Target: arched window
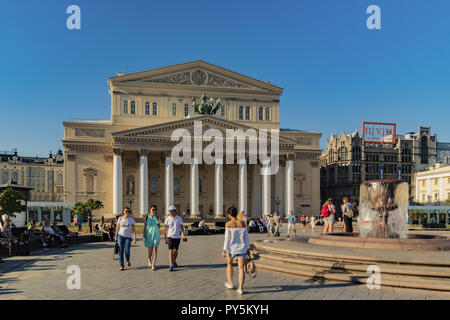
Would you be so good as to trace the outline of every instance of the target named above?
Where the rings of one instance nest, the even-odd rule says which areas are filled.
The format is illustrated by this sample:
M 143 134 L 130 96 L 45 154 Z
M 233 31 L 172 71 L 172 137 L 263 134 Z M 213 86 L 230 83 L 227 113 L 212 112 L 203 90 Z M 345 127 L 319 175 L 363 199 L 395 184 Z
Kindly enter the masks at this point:
M 420 149 L 421 155 L 421 164 L 428 164 L 428 148 L 427 137 L 425 136 L 424 135 L 421 139 L 421 151 Z
M 258 118 L 258 119 L 262 121 L 263 119 L 263 107 L 259 107 Z
M 18 183 L 18 173 L 17 172 L 13 172 L 12 177 L 12 181 Z
M 7 171 L 3 171 L 2 179 L 2 183 L 4 183 L 4 184 L 9 182 L 8 179 L 9 179 L 9 175 Z
M 172 106 L 172 115 L 175 116 L 176 116 L 176 110 L 177 112 L 176 107 L 176 103 L 173 103 Z
M 147 102 L 145 102 L 145 113 L 146 115 L 150 115 L 150 104 L 147 100 Z
M 189 106 L 190 105 L 186 104 L 184 106 L 184 115 L 186 118 L 189 114 Z
M 152 177 L 151 180 L 150 188 L 150 192 L 153 194 L 156 194 L 157 192 L 157 181 L 155 177 Z
M 128 100 L 124 100 L 123 105 L 123 112 L 124 114 L 128 114 Z
M 174 194 L 178 195 L 180 192 L 180 182 L 179 178 L 175 178 L 174 181 Z
M 239 109 L 239 119 L 242 120 L 243 120 L 243 106 L 240 106 Z
M 57 177 L 57 183 L 58 185 L 62 185 L 63 183 L 63 176 L 62 174 L 58 174 Z
M 135 101 L 131 101 L 130 108 L 130 114 L 135 114 Z

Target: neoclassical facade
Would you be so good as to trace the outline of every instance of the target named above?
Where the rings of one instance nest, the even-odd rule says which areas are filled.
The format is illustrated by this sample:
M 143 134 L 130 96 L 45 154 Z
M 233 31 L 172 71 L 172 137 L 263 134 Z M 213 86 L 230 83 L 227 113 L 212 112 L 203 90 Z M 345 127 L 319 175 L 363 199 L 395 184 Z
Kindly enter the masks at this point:
M 246 210 L 250 216 L 258 216 L 278 209 L 283 215 L 290 210 L 305 214 L 318 213 L 320 209 L 319 162 L 321 151 L 319 147 L 320 133 L 291 130 L 280 130 L 279 113 L 279 102 L 283 89 L 270 83 L 257 80 L 202 61 L 196 61 L 177 65 L 129 74 L 120 73 L 108 80 L 111 103 L 111 120 L 101 121 L 64 121 L 64 139 L 65 177 L 64 181 L 65 201 L 70 202 L 82 201 L 92 198 L 102 200 L 105 206 L 97 215 L 109 216 L 120 213 L 124 206 L 131 207 L 136 216 L 147 212 L 149 204 L 156 204 L 161 215 L 172 204 L 192 217 L 205 218 L 223 218 L 226 208 L 233 206 Z M 259 158 L 255 162 L 248 151 L 251 139 L 245 139 L 245 156 L 239 155 L 237 140 L 233 148 L 233 164 L 229 160 L 229 154 L 219 157 L 216 152 L 214 162 L 208 162 L 197 154 L 191 154 L 188 162 L 178 163 L 173 157 L 172 150 L 181 141 L 173 141 L 172 136 L 175 130 L 182 130 L 192 137 L 192 145 L 197 135 L 195 129 L 197 124 L 201 124 L 203 134 L 211 130 L 219 134 L 209 141 L 200 141 L 204 151 L 213 141 L 229 142 L 227 131 L 256 134 L 258 150 L 263 146 L 259 143 L 265 128 L 269 137 L 267 148 L 270 152 L 272 139 L 278 132 L 279 138 L 277 143 L 279 170 L 270 175 L 261 175 L 269 166 Z M 215 99 L 220 98 L 223 106 L 215 115 L 193 115 L 192 98 L 199 100 L 202 94 Z

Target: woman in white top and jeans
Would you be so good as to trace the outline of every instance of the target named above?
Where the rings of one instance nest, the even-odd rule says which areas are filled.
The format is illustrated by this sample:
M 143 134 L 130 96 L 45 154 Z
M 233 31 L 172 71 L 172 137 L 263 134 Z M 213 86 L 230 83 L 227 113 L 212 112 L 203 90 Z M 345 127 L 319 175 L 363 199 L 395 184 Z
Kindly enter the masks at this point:
M 132 239 L 134 244 L 136 244 L 136 238 L 135 221 L 132 217 L 130 208 L 126 207 L 123 211 L 123 215 L 118 219 L 116 230 L 115 238 L 118 243 L 119 249 L 119 257 L 120 271 L 124 271 L 124 263 L 123 256 L 125 250 L 125 254 L 127 262 L 127 266 L 131 268 L 130 259 L 130 250 Z
M 227 282 L 225 282 L 226 288 L 233 289 L 233 283 L 232 279 L 233 273 L 233 261 L 236 256 L 238 260 L 239 276 L 239 286 L 237 291 L 239 294 L 243 294 L 243 287 L 245 276 L 244 269 L 247 250 L 250 248 L 248 232 L 245 222 L 237 219 L 238 210 L 234 207 L 230 207 L 227 212 L 230 219 L 225 226 L 225 238 L 222 256 L 227 258 Z

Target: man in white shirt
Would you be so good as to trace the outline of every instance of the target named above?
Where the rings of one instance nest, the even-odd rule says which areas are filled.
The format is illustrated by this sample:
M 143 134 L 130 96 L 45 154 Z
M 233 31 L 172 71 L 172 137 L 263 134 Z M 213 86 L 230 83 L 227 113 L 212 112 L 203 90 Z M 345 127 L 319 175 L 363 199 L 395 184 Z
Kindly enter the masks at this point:
M 170 266 L 169 271 L 173 271 L 174 267 L 179 267 L 176 263 L 176 259 L 178 254 L 178 250 L 180 242 L 180 238 L 184 238 L 182 239 L 187 242 L 187 238 L 184 233 L 183 222 L 181 218 L 177 214 L 175 206 L 171 205 L 169 208 L 169 216 L 165 220 L 165 243 L 168 244 L 169 254 L 169 258 Z

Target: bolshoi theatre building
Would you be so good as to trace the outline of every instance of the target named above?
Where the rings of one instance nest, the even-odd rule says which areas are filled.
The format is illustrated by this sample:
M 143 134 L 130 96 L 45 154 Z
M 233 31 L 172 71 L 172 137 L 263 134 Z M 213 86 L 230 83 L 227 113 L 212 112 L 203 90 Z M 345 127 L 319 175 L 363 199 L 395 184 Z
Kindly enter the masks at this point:
M 64 197 L 66 202 L 85 201 L 90 198 L 101 200 L 105 206 L 95 215 L 109 217 L 121 213 L 123 207 L 130 207 L 135 217 L 147 213 L 149 205 L 157 204 L 159 214 L 165 214 L 169 205 L 175 205 L 180 213 L 184 212 L 192 218 L 223 219 L 227 208 L 233 206 L 246 211 L 249 217 L 257 217 L 278 210 L 283 217 L 292 209 L 296 214 L 317 215 L 320 211 L 320 133 L 297 130 L 281 129 L 279 117 L 280 99 L 283 89 L 268 82 L 258 80 L 203 61 L 196 61 L 130 74 L 119 73 L 108 80 L 109 90 L 111 97 L 111 119 L 102 121 L 67 121 L 63 123 L 64 133 Z M 249 159 L 249 153 L 238 159 L 237 142 L 234 149 L 236 162 L 228 163 L 224 150 L 223 157 L 209 164 L 192 156 L 189 163 L 175 163 L 171 150 L 179 143 L 171 138 L 175 130 L 183 129 L 193 136 L 195 123 L 201 123 L 203 132 L 213 128 L 225 137 L 228 130 L 247 132 L 252 129 L 259 135 L 266 129 L 270 138 L 272 130 L 277 130 L 279 136 L 277 144 L 279 168 L 275 174 L 261 175 L 261 168 L 268 165 L 258 159 L 256 163 Z M 192 103 L 194 97 L 198 100 L 203 95 L 221 100 L 222 106 L 215 115 L 195 115 Z M 249 138 L 245 142 L 247 151 L 250 142 Z M 202 141 L 203 148 L 210 143 Z M 269 140 L 267 148 L 271 152 Z

